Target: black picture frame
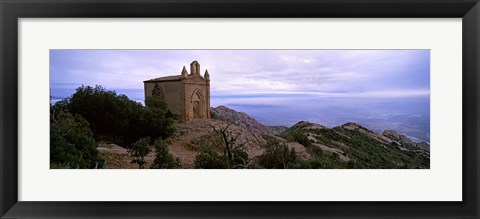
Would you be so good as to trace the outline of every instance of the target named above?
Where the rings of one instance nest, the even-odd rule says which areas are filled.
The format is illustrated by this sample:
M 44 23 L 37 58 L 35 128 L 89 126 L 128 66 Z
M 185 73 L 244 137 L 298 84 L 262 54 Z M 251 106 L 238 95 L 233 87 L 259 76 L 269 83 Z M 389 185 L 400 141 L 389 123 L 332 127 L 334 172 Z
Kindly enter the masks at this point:
M 342 218 L 480 218 L 479 204 L 479 110 L 480 12 L 480 5 L 477 0 L 280 0 L 152 0 L 135 1 L 135 0 L 102 1 L 87 0 L 0 0 L 1 30 L 0 119 L 0 194 L 0 217 L 5 218 L 168 218 L 191 218 L 195 217 L 214 218 Z M 165 17 L 210 17 L 215 18 L 238 17 L 278 18 L 311 17 L 388 18 L 396 17 L 419 18 L 438 18 L 451 17 L 462 18 L 463 68 L 462 78 L 463 148 L 463 202 L 457 202 L 22 202 L 18 201 L 18 46 L 18 18 L 70 18 L 72 17 L 104 18 Z

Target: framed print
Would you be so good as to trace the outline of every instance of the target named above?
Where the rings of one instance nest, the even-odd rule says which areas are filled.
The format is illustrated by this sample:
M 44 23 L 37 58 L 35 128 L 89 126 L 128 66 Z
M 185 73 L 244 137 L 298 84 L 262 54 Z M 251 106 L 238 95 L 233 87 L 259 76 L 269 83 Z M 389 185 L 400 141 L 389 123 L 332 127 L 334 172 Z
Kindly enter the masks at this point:
M 47 1 L 2 1 L 1 116 L 1 218 L 56 217 L 140 218 L 145 217 L 232 217 L 393 218 L 479 218 L 479 159 L 478 140 L 479 6 L 478 1 L 306 1 L 270 1 L 266 2 L 202 1 Z

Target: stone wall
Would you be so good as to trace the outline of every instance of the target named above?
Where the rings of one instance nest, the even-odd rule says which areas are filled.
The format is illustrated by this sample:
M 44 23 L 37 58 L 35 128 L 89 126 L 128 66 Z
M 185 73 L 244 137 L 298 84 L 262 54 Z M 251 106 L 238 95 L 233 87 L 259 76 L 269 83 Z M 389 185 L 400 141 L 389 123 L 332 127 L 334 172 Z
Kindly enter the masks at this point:
M 170 111 L 174 114 L 180 117 L 183 117 L 184 103 L 183 105 L 184 100 L 183 99 L 184 95 L 183 90 L 183 85 L 180 80 L 176 81 L 172 81 L 154 82 L 148 82 L 144 83 L 145 97 L 151 97 L 156 84 L 163 90 L 164 100 L 167 104 Z

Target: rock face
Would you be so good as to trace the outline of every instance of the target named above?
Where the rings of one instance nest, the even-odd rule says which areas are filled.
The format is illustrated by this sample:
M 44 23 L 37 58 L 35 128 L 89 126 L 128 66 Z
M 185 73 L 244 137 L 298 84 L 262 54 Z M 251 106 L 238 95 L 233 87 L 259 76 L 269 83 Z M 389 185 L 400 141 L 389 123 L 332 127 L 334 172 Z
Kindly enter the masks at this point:
M 341 126 L 341 127 L 347 130 L 356 131 L 360 132 L 361 133 L 382 143 L 387 144 L 392 143 L 392 140 L 387 137 L 378 134 L 372 131 L 371 131 L 364 127 L 358 124 L 354 123 L 347 123 Z
M 245 145 L 241 148 L 252 158 L 261 155 L 264 150 L 261 146 L 265 144 L 266 141 L 261 134 L 249 131 L 241 127 L 221 120 L 213 119 L 206 119 L 184 124 L 176 124 L 177 133 L 167 141 L 170 147 L 170 151 L 174 156 L 179 158 L 183 166 L 189 168 L 193 167 L 193 163 L 196 155 L 204 146 L 209 146 L 218 149 L 218 152 L 223 153 L 223 143 L 218 135 L 214 132 L 213 128 L 224 128 L 228 126 L 228 130 L 231 134 L 232 137 L 236 138 L 236 143 L 240 144 L 245 143 Z
M 268 126 L 270 127 L 274 130 L 273 134 L 277 135 L 282 133 L 288 129 L 288 127 L 284 126 Z
M 406 145 L 410 147 L 421 149 L 426 151 L 430 151 L 430 146 L 428 143 L 424 142 L 422 142 L 418 143 L 414 142 L 406 136 L 398 133 L 394 130 L 386 130 L 381 134 L 384 136 L 389 138 L 393 140 L 396 144 L 401 145 L 401 144 Z
M 312 123 L 305 121 L 300 121 L 289 129 L 290 130 L 299 130 L 316 129 L 325 129 L 326 127 L 322 125 L 314 123 Z
M 430 145 L 428 143 L 424 142 L 419 142 L 421 143 L 416 143 L 416 146 L 421 149 L 428 151 L 430 151 Z
M 235 122 L 236 125 L 244 128 L 250 131 L 262 134 L 269 135 L 275 135 L 285 131 L 288 127 L 278 126 L 272 126 L 274 127 L 264 125 L 260 123 L 255 119 L 243 112 L 238 112 L 225 106 L 220 106 L 215 108 L 211 108 L 211 112 L 213 113 L 215 119 L 219 119 L 228 122 Z
M 305 121 L 301 121 L 296 124 L 283 133 L 285 138 L 294 133 L 304 133 L 313 146 L 320 148 L 323 151 L 330 154 L 336 154 L 342 161 L 347 162 L 351 160 L 350 158 L 344 155 L 345 153 L 346 152 L 342 151 L 340 145 L 333 146 L 327 146 L 323 144 L 319 141 L 316 140 L 319 136 L 318 132 L 321 130 L 325 130 L 329 129 L 322 125 Z

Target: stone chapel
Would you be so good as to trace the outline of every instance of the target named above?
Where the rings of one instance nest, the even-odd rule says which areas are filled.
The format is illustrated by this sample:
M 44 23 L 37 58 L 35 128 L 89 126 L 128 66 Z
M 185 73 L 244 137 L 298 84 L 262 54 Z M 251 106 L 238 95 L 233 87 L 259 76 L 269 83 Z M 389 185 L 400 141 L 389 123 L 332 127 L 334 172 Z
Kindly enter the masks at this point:
M 144 85 L 145 99 L 152 96 L 160 99 L 167 103 L 169 111 L 185 123 L 195 120 L 210 118 L 210 77 L 207 69 L 202 77 L 200 73 L 200 65 L 197 61 L 193 61 L 190 65 L 190 75 L 184 65 L 180 75 L 176 75 L 156 78 L 144 81 Z

